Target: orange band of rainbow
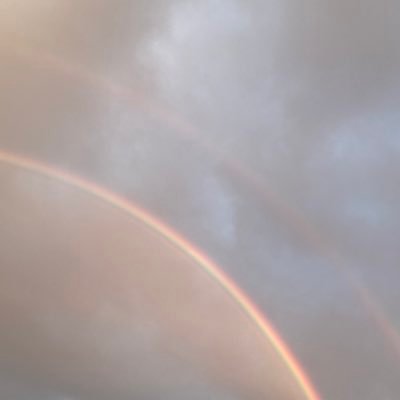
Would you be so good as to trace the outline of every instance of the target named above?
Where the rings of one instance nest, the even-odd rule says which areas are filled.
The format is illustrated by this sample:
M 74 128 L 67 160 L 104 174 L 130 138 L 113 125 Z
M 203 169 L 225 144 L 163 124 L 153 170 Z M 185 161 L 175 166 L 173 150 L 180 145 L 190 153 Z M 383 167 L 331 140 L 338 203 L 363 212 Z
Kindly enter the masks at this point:
M 62 182 L 80 189 L 106 202 L 140 221 L 166 239 L 180 250 L 189 256 L 223 288 L 241 307 L 269 341 L 282 359 L 308 400 L 322 400 L 305 372 L 291 351 L 273 326 L 234 281 L 228 276 L 220 268 L 198 249 L 177 233 L 143 209 L 120 196 L 94 183 L 38 161 L 0 150 L 0 162 L 34 172 Z

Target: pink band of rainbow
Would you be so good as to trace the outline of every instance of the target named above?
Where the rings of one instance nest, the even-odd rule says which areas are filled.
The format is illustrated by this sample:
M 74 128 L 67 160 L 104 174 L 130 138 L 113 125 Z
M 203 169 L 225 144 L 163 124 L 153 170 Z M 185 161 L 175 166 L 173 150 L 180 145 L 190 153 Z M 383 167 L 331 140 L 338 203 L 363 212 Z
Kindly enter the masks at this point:
M 250 299 L 229 276 L 196 247 L 162 222 L 137 205 L 94 183 L 41 162 L 19 155 L 0 150 L 0 162 L 34 172 L 62 182 L 82 190 L 104 201 L 126 213 L 130 216 L 140 221 L 163 237 L 191 258 L 221 286 L 238 304 L 255 324 L 272 345 L 287 367 L 308 400 L 321 400 L 320 396 L 294 355 L 272 325 Z

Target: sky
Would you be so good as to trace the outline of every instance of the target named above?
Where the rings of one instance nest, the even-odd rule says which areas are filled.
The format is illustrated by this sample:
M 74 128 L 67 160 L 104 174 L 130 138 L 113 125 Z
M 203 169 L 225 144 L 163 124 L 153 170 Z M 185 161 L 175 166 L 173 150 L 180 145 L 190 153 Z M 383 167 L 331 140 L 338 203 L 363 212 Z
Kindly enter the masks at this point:
M 51 164 L 102 185 L 147 209 L 201 249 L 249 294 L 295 353 L 324 399 L 357 400 L 398 399 L 400 351 L 398 236 L 399 223 L 399 160 L 400 144 L 398 103 L 400 91 L 399 4 L 394 0 L 368 1 L 218 0 L 125 0 L 37 1 L 5 0 L 0 4 L 0 149 Z M 7 386 L 43 399 L 43 394 L 26 387 L 14 377 L 0 376 Z M 190 386 L 183 396 L 202 399 L 209 388 Z M 39 276 L 47 271 L 45 262 L 30 263 Z M 3 201 L 1 216 L 8 219 L 10 203 Z M 53 218 L 67 218 L 69 211 L 57 210 Z M 0 228 L 3 235 L 10 235 L 10 221 Z M 53 394 L 51 399 L 69 399 L 68 394 Z M 4 194 L 15 187 L 3 180 Z M 4 273 L 14 277 L 5 260 Z M 74 201 L 75 195 L 65 195 L 65 202 Z M 37 191 L 26 196 L 41 199 Z M 23 186 L 35 179 L 24 177 Z M 220 392 L 218 400 L 230 395 Z M 63 322 L 53 322 L 57 330 Z M 22 245 L 29 247 L 30 237 Z

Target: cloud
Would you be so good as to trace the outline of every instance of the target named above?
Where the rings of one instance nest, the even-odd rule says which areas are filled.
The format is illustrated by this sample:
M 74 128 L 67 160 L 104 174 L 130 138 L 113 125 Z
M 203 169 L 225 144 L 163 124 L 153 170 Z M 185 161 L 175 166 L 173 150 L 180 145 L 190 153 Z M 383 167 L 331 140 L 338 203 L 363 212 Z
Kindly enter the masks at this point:
M 1 18 L 3 68 L 0 78 L 4 107 L 0 107 L 0 146 L 76 171 L 142 204 L 200 246 L 221 264 L 251 295 L 280 328 L 328 398 L 357 399 L 398 396 L 398 385 L 391 371 L 395 369 L 389 343 L 351 289 L 340 269 L 346 269 L 361 277 L 388 312 L 388 318 L 397 324 L 398 238 L 399 101 L 399 4 L 394 0 L 368 1 L 261 0 L 149 1 L 84 1 L 75 8 L 62 1 L 57 7 L 44 0 L 32 5 L 5 1 Z M 25 57 L 11 49 L 21 43 L 32 51 Z

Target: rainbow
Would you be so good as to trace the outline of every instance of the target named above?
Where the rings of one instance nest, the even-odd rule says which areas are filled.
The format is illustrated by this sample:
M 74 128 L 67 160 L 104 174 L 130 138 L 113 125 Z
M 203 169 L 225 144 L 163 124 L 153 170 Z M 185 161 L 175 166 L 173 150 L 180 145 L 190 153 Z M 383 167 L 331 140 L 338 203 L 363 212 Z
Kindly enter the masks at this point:
M 197 129 L 173 110 L 158 104 L 148 98 L 142 89 L 132 90 L 121 85 L 100 74 L 87 70 L 84 66 L 67 62 L 50 53 L 31 48 L 14 38 L 10 45 L 1 42 L 2 46 L 36 66 L 56 71 L 69 79 L 73 79 L 126 100 L 130 104 L 145 110 L 149 115 L 166 123 L 185 139 L 198 145 L 216 159 L 220 159 L 227 171 L 242 181 L 270 207 L 279 214 L 279 217 L 320 254 L 328 258 L 347 281 L 351 289 L 355 292 L 371 318 L 400 357 L 400 335 L 377 299 L 371 294 L 369 289 L 345 268 L 347 261 L 327 232 L 322 232 L 300 212 L 296 210 L 256 176 L 244 165 L 222 154 L 206 141 Z M 304 382 L 301 386 L 309 399 L 320 399 L 297 362 L 273 328 L 235 283 L 228 277 L 203 254 L 183 238 L 145 211 L 113 193 L 92 183 L 36 161 L 13 155 L 0 151 L 0 161 L 7 162 L 63 181 L 95 195 L 137 218 L 162 235 L 194 259 L 234 297 L 263 331 L 262 326 L 267 326 L 271 334 L 266 334 L 283 358 L 285 353 L 294 360 L 294 369 L 287 363 L 299 383 Z M 309 387 L 308 391 L 302 386 Z
M 321 400 L 320 396 L 296 358 L 271 323 L 244 292 L 224 271 L 192 244 L 176 232 L 142 208 L 122 197 L 92 182 L 39 161 L 15 154 L 0 150 L 0 162 L 33 172 L 61 182 L 79 189 L 98 198 L 138 220 L 160 235 L 192 259 L 228 293 L 244 311 L 271 344 L 293 376 L 298 385 L 308 400 Z

